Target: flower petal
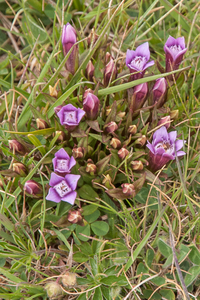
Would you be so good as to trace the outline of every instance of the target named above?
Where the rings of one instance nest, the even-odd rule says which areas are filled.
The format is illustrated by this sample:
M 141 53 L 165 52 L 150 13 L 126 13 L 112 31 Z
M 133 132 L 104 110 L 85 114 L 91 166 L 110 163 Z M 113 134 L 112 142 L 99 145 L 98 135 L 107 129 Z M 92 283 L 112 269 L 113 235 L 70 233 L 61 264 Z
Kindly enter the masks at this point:
M 66 182 L 67 182 L 74 192 L 75 188 L 76 190 L 78 179 L 79 181 L 80 175 L 68 174 L 67 174 L 65 177 Z
M 143 69 L 144 70 L 148 68 L 149 67 L 154 65 L 154 61 L 153 60 L 147 63 L 146 64 Z
M 170 141 L 172 145 L 174 144 L 177 137 L 177 131 L 173 131 L 168 134 Z
M 63 180 L 63 177 L 58 175 L 54 173 L 51 173 L 51 177 L 49 182 L 50 186 L 54 186 L 59 183 Z
M 179 46 L 183 49 L 185 49 L 185 38 L 184 37 L 180 37 L 176 39 L 176 45 L 181 45 Z
M 146 145 L 152 153 L 155 153 L 155 150 L 152 144 L 150 143 L 149 142 L 149 141 L 146 142 L 149 144 Z
M 50 188 L 49 191 L 48 195 L 46 196 L 46 200 L 52 201 L 58 203 L 62 200 L 61 199 L 60 197 L 55 190 L 56 189 Z
M 61 125 L 63 125 L 64 117 L 64 107 L 60 108 L 62 109 L 57 113 L 58 118 L 59 117 Z
M 79 108 L 78 107 L 77 114 L 77 121 L 78 125 L 79 123 L 84 115 L 85 115 L 85 111 Z
M 64 159 L 68 160 L 70 158 L 67 152 L 62 148 L 60 150 L 55 153 L 55 157 L 62 159 Z
M 74 190 L 73 192 L 72 192 L 61 198 L 61 200 L 69 203 L 73 205 L 75 201 L 77 194 Z
M 175 147 L 176 151 L 179 151 L 183 146 L 185 142 L 184 140 L 176 140 L 175 143 Z
M 126 55 L 126 64 L 129 68 L 129 66 L 128 66 L 135 57 L 135 51 L 131 50 L 128 49 Z
M 168 139 L 168 135 L 167 130 L 165 126 L 162 126 L 162 127 L 155 131 L 155 133 L 153 135 L 153 144 L 154 146 L 158 143 L 164 140 L 167 141 Z
M 150 43 L 146 42 L 142 44 L 137 47 L 135 51 L 136 56 L 141 56 L 146 58 L 146 60 L 147 62 L 150 58 L 149 44 Z
M 73 156 L 72 156 L 69 161 L 69 171 L 75 164 L 76 166 L 76 161 Z
M 177 154 L 177 156 L 182 156 L 186 154 L 184 151 L 178 151 Z
M 170 47 L 176 45 L 176 39 L 171 36 L 170 35 L 166 42 L 164 48 L 165 53 L 166 51 L 166 47 Z

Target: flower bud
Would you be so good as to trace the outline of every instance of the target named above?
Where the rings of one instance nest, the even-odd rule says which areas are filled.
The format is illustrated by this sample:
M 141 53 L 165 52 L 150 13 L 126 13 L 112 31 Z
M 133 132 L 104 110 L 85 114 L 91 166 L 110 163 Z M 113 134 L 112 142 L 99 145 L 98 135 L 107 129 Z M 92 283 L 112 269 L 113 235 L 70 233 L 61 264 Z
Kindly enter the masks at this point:
M 167 82 L 165 78 L 160 78 L 158 79 L 157 79 L 152 91 L 153 91 L 153 101 L 154 105 L 156 102 L 156 107 L 159 108 L 165 103 L 167 92 Z
M 143 170 L 144 167 L 142 162 L 140 161 L 132 161 L 131 164 L 133 170 L 138 171 Z
M 49 298 L 54 298 L 55 300 L 55 297 L 59 297 L 57 296 L 62 295 L 62 290 L 60 286 L 57 282 L 50 282 L 45 285 L 45 289 Z
M 93 65 L 91 60 L 90 60 L 87 65 L 86 70 L 86 76 L 88 80 L 93 81 L 94 72 L 95 70 L 94 65 Z
M 116 79 L 117 77 L 117 70 L 116 65 L 112 57 L 110 57 L 110 61 L 107 64 L 104 71 L 104 84 L 106 87 L 109 83 L 110 82 Z
M 105 131 L 108 133 L 112 133 L 118 129 L 118 127 L 116 123 L 112 121 L 110 122 L 104 126 Z
M 147 140 L 146 136 L 145 135 L 141 135 L 143 136 L 139 138 L 135 141 L 135 144 L 141 146 L 141 147 L 145 145 Z
M 57 90 L 56 89 L 56 84 L 53 88 L 50 84 L 49 86 L 49 92 L 50 96 L 57 98 L 58 94 Z
M 104 178 L 102 182 L 102 184 L 104 184 L 106 188 L 111 189 L 113 188 L 112 181 L 112 180 L 109 174 L 108 173 L 105 177 L 104 175 Z
M 44 129 L 49 128 L 49 126 L 45 120 L 38 118 L 36 120 L 37 127 L 40 131 L 40 129 Z
M 118 139 L 114 137 L 114 138 L 111 139 L 110 145 L 115 149 L 119 149 L 121 146 L 121 141 Z
M 60 134 L 58 138 L 57 137 L 57 142 L 61 142 L 61 143 L 65 141 L 67 137 L 65 133 L 62 131 L 57 131 L 56 130 L 55 135 L 59 133 Z
M 57 115 L 58 113 L 63 107 L 64 106 L 60 105 L 56 107 L 55 106 L 54 111 Z
M 25 165 L 21 163 L 15 162 L 12 167 L 13 167 L 13 171 L 17 173 L 22 177 L 24 177 L 28 174 L 27 169 Z
M 90 175 L 94 175 L 97 171 L 97 168 L 95 164 L 91 163 L 87 163 L 86 170 L 87 173 L 90 173 Z
M 127 197 L 129 196 L 134 197 L 136 193 L 135 190 L 134 186 L 133 184 L 125 183 L 121 185 L 122 189 L 122 192 L 127 195 Z
M 75 30 L 68 22 L 67 24 L 63 26 L 62 37 L 63 52 L 65 56 L 66 56 L 72 47 L 73 47 L 72 51 L 69 56 L 69 57 L 66 62 L 66 68 L 70 73 L 74 74 L 76 71 L 78 67 L 78 45 L 75 45 L 77 41 L 77 35 Z
M 121 118 L 121 119 L 127 114 L 124 112 L 119 112 L 117 115 L 117 117 Z
M 93 94 L 92 90 L 88 89 L 84 94 L 83 99 L 83 110 L 85 111 L 86 115 L 89 120 L 95 120 L 97 118 L 100 105 L 100 101 L 99 101 L 98 97 Z
M 88 44 L 89 48 L 92 43 L 94 45 L 96 42 L 99 36 L 95 33 L 94 28 L 92 28 L 92 31 L 91 29 L 90 34 L 87 39 Z
M 76 159 L 79 158 L 83 158 L 84 156 L 84 148 L 82 147 L 77 147 L 79 148 L 75 148 L 72 150 L 74 158 Z
M 14 153 L 17 153 L 21 155 L 25 155 L 26 151 L 25 147 L 19 142 L 16 140 L 9 140 L 9 146 L 10 150 L 14 151 Z
M 26 181 L 24 186 L 24 190 L 27 195 L 32 197 L 35 198 L 39 198 L 43 196 L 43 190 L 42 185 L 37 182 L 33 180 L 29 180 L 27 181 Z
M 125 148 L 124 147 L 122 148 L 118 151 L 118 155 L 121 160 L 124 160 L 127 155 L 128 157 L 129 151 Z
M 131 107 L 133 112 L 134 112 L 142 107 L 146 99 L 148 92 L 148 84 L 146 83 L 142 83 L 142 84 L 135 86 L 133 90 L 133 94 L 131 100 Z
M 106 116 L 108 116 L 111 111 L 111 108 L 107 108 L 106 111 Z
M 68 221 L 71 223 L 76 224 L 82 221 L 82 218 L 80 210 L 76 210 L 72 211 L 70 210 L 68 213 Z
M 130 125 L 128 128 L 128 133 L 133 134 L 133 135 L 136 134 L 137 130 L 137 126 L 135 125 Z
M 179 115 L 179 110 L 174 110 L 170 112 L 170 118 L 174 120 L 178 119 Z
M 159 120 L 158 125 L 163 125 L 167 128 L 165 129 L 169 129 L 170 125 L 170 116 L 165 116 L 167 117 L 163 117 Z
M 72 286 L 76 285 L 76 275 L 75 273 L 67 272 L 66 272 L 64 276 L 63 274 L 62 280 L 62 284 L 66 287 Z

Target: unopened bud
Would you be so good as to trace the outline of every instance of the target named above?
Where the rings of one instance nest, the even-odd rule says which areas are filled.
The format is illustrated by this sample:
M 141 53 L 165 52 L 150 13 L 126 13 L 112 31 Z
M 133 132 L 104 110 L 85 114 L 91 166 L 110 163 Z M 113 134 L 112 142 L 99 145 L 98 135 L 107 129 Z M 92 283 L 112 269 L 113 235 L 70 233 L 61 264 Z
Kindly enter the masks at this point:
M 167 92 L 167 82 L 165 78 L 160 78 L 158 79 L 157 79 L 155 84 L 153 88 L 153 103 L 157 103 L 156 106 L 158 108 L 160 108 L 164 104 Z
M 108 116 L 111 111 L 111 108 L 107 108 L 106 111 L 106 116 Z
M 91 59 L 87 65 L 86 70 L 86 76 L 88 80 L 93 81 L 94 71 L 95 71 L 94 64 L 93 66 Z
M 142 162 L 140 161 L 132 161 L 131 164 L 133 170 L 139 170 L 137 171 L 143 170 L 144 167 Z
M 43 190 L 42 185 L 37 182 L 33 180 L 29 180 L 25 182 L 24 189 L 25 193 L 29 196 L 30 196 L 34 198 L 38 198 L 42 197 L 43 193 Z
M 97 168 L 95 164 L 91 163 L 87 163 L 86 170 L 87 173 L 90 173 L 90 175 L 94 175 L 97 171 Z
M 128 127 L 128 131 L 129 133 L 134 135 L 135 133 L 136 135 L 137 130 L 137 126 L 135 125 L 131 125 Z
M 76 159 L 77 158 L 83 158 L 84 156 L 84 148 L 82 147 L 77 147 L 79 148 L 75 148 L 72 150 L 74 158 Z
M 21 163 L 16 163 L 18 162 L 14 163 L 13 164 L 13 171 L 17 173 L 22 177 L 24 177 L 28 174 L 27 169 L 25 165 Z
M 14 152 L 19 154 L 21 155 L 25 155 L 26 151 L 25 147 L 18 141 L 16 140 L 9 140 L 9 146 L 10 150 L 14 151 Z
M 166 117 L 161 118 L 158 123 L 158 125 L 163 125 L 167 128 L 165 129 L 169 129 L 170 125 L 170 116 L 166 116 Z
M 83 110 L 85 111 L 86 115 L 89 120 L 95 120 L 97 118 L 100 105 L 100 102 L 97 96 L 94 95 L 91 89 L 89 89 L 84 93 L 83 100 L 84 98 L 83 105 Z
M 56 89 L 56 84 L 53 88 L 50 84 L 49 86 L 49 92 L 50 96 L 57 98 L 58 94 L 57 90 Z
M 113 188 L 112 181 L 112 180 L 109 174 L 108 173 L 105 177 L 104 175 L 104 178 L 102 182 L 102 184 L 104 184 L 106 188 L 111 189 Z
M 118 127 L 116 123 L 112 121 L 110 122 L 104 126 L 105 131 L 108 133 L 112 133 L 118 129 Z
M 134 186 L 133 184 L 125 183 L 121 185 L 122 189 L 122 192 L 128 196 L 134 197 L 136 193 L 135 190 Z
M 54 111 L 57 115 L 58 113 L 62 108 L 64 106 L 60 105 L 56 107 L 55 106 Z
M 142 107 L 146 99 L 148 92 L 148 85 L 147 83 L 143 83 L 134 87 L 133 92 L 132 98 L 131 101 L 131 107 L 133 112 L 134 112 Z
M 50 282 L 45 285 L 45 289 L 49 298 L 54 298 L 55 300 L 55 297 L 59 297 L 57 296 L 62 295 L 62 289 L 60 285 L 56 282 Z
M 78 68 L 78 45 L 76 45 L 77 40 L 77 36 L 76 31 L 68 22 L 67 24 L 63 26 L 62 37 L 62 43 L 64 56 L 66 56 L 73 46 L 73 48 L 67 60 L 65 65 L 67 70 L 71 73 L 74 74 Z
M 136 144 L 142 147 L 143 146 L 146 144 L 147 139 L 145 135 L 141 135 L 143 136 L 139 138 L 135 141 L 135 145 Z
M 110 82 L 116 79 L 117 75 L 117 70 L 116 65 L 112 57 L 110 57 L 110 61 L 107 64 L 105 68 L 104 75 L 104 84 L 106 87 L 109 83 Z
M 44 129 L 49 128 L 49 126 L 45 120 L 38 118 L 36 120 L 37 127 L 40 131 L 40 129 Z
M 66 271 L 65 275 L 62 276 L 62 284 L 66 287 L 68 287 L 76 285 L 76 275 L 75 273 L 67 272 Z
M 122 119 L 126 114 L 125 112 L 119 112 L 117 115 L 118 117 Z
M 129 151 L 125 148 L 124 147 L 122 148 L 118 151 L 118 155 L 121 160 L 124 160 L 127 155 L 128 157 Z
M 68 221 L 71 223 L 76 224 L 82 221 L 82 219 L 81 212 L 79 210 L 75 210 L 73 211 L 69 211 L 68 214 Z
M 110 143 L 111 146 L 115 149 L 119 149 L 121 146 L 121 141 L 118 139 L 114 137 L 114 139 L 113 137 Z
M 63 131 L 56 131 L 55 134 L 59 134 L 58 133 L 60 134 L 58 138 L 57 137 L 57 141 L 63 143 L 61 142 L 65 141 L 67 136 L 66 135 Z
M 178 119 L 179 114 L 179 110 L 174 110 L 170 112 L 170 118 L 174 120 Z
M 95 33 L 94 28 L 92 28 L 92 31 L 91 29 L 90 34 L 87 39 L 88 44 L 89 48 L 92 42 L 93 46 L 96 42 L 99 36 Z

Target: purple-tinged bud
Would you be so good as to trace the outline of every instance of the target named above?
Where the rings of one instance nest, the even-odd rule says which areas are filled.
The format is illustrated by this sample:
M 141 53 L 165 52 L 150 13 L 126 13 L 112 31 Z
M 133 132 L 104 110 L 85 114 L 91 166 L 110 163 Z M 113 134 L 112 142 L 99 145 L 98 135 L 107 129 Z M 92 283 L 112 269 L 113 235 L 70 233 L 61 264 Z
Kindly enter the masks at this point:
M 136 145 L 143 147 L 146 143 L 147 139 L 145 135 L 142 135 L 142 137 L 138 138 L 135 142 Z
M 110 55 L 110 60 L 107 64 L 104 71 L 104 85 L 107 86 L 108 86 L 109 82 L 111 82 L 117 78 L 117 68 L 115 63 L 112 57 Z
M 171 119 L 175 120 L 178 119 L 179 115 L 179 110 L 174 110 L 170 112 L 170 115 Z
M 176 70 L 180 67 L 179 66 L 183 59 L 183 56 L 187 50 L 187 48 L 185 48 L 185 41 L 184 37 L 180 37 L 176 39 L 171 36 L 169 36 L 169 37 L 166 43 L 165 42 L 164 50 L 166 54 L 166 72 L 170 72 L 171 71 Z
M 27 176 L 28 172 L 27 173 L 27 169 L 25 165 L 21 163 L 15 162 L 12 167 L 13 167 L 13 171 L 17 173 L 22 177 L 23 177 Z
M 57 98 L 58 94 L 57 90 L 56 89 L 57 83 L 53 88 L 50 84 L 49 87 L 49 92 L 50 96 Z
M 131 164 L 133 170 L 138 171 L 143 170 L 144 167 L 142 162 L 140 161 L 132 161 Z
M 115 132 L 118 128 L 117 124 L 114 122 L 112 121 L 110 122 L 104 126 L 104 128 L 107 133 L 111 133 Z
M 114 138 L 111 139 L 110 145 L 115 149 L 120 149 L 121 145 L 121 141 L 118 139 L 114 137 Z
M 82 158 L 84 157 L 84 148 L 83 147 L 79 147 L 77 148 L 73 148 L 72 153 L 73 151 L 73 155 L 75 159 Z
M 62 284 L 66 287 L 75 286 L 76 284 L 76 275 L 75 273 L 67 272 L 62 276 Z
M 154 65 L 154 61 L 152 61 L 148 62 L 150 58 L 150 55 L 149 46 L 148 42 L 146 42 L 137 47 L 135 51 L 127 49 L 126 60 L 126 64 L 128 68 L 129 68 L 131 73 L 137 73 L 130 76 L 133 81 L 139 79 L 143 77 L 146 69 L 151 66 Z
M 89 120 L 95 120 L 97 118 L 99 110 L 100 105 L 100 101 L 99 101 L 98 97 L 93 94 L 92 90 L 88 89 L 90 90 L 86 90 L 83 97 L 83 110 L 85 111 L 86 115 Z
M 153 93 L 153 101 L 154 105 L 156 102 L 156 107 L 159 108 L 165 103 L 167 92 L 167 82 L 165 78 L 160 78 L 158 79 L 157 79 L 152 91 Z
M 49 126 L 45 120 L 38 118 L 36 120 L 37 127 L 40 131 L 40 129 L 44 129 L 49 128 Z
M 49 299 L 57 297 L 61 295 L 62 295 L 63 292 L 61 286 L 56 282 L 50 282 L 45 285 L 45 289 L 49 298 L 51 298 Z
M 73 74 L 75 73 L 78 67 L 78 45 L 75 45 L 77 41 L 77 35 L 75 30 L 68 22 L 67 24 L 63 26 L 62 37 L 63 52 L 65 57 L 73 46 L 73 49 L 69 57 L 66 62 L 66 69 Z
M 133 94 L 131 98 L 131 105 L 130 105 L 133 112 L 134 112 L 139 109 L 142 108 L 145 101 L 147 97 L 148 91 L 148 84 L 146 83 L 142 83 L 142 84 L 135 86 L 133 90 Z
M 129 154 L 129 151 L 125 148 L 124 147 L 122 148 L 118 151 L 118 155 L 121 160 L 124 160 L 126 156 L 130 155 Z
M 136 134 L 137 130 L 137 126 L 135 125 L 130 125 L 128 128 L 128 133 L 132 134 L 132 135 Z
M 60 105 L 56 107 L 55 106 L 54 111 L 57 115 L 58 113 L 63 107 L 64 106 Z
M 127 197 L 131 197 L 129 196 L 134 197 L 136 194 L 135 189 L 133 184 L 125 183 L 121 185 L 122 189 L 122 191 Z
M 33 180 L 29 180 L 25 182 L 24 189 L 25 193 L 29 196 L 30 196 L 34 198 L 38 198 L 42 197 L 43 193 L 43 190 L 42 185 L 37 182 Z
M 72 211 L 70 210 L 68 213 L 68 217 L 67 217 L 69 222 L 75 224 L 80 223 L 82 220 L 82 216 L 80 210 L 76 210 Z
M 92 175 L 96 174 L 97 170 L 97 168 L 95 164 L 91 163 L 87 163 L 86 170 L 86 172 L 90 174 L 91 175 Z
M 61 143 L 65 141 L 67 137 L 65 133 L 62 131 L 57 131 L 56 130 L 55 135 L 60 134 L 58 138 L 57 137 L 57 142 L 61 142 Z
M 14 152 L 15 153 L 17 153 L 24 156 L 26 154 L 26 150 L 25 148 L 19 141 L 15 140 L 9 140 L 9 146 L 10 150 Z
M 91 60 L 90 60 L 87 65 L 86 70 L 86 76 L 88 80 L 93 81 L 94 72 L 95 70 L 94 65 L 93 65 Z
M 169 130 L 170 124 L 170 116 L 167 116 L 163 117 L 159 120 L 158 125 L 158 126 L 161 125 L 165 126 L 167 130 L 168 128 Z

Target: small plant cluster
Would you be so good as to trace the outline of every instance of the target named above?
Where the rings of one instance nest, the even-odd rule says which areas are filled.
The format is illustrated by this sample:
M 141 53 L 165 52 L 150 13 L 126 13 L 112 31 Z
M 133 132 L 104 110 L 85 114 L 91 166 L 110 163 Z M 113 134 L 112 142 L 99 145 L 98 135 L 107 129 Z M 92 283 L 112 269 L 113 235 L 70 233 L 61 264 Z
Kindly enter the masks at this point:
M 23 12 L 22 29 L 16 47 L 25 39 L 29 45 L 16 55 L 11 54 L 2 65 L 9 70 L 9 77 L 0 71 L 0 88 L 4 97 L 0 109 L 1 128 L 0 133 L 0 196 L 2 201 L 0 208 L 0 271 L 3 283 L 0 287 L 0 299 L 29 299 L 44 300 L 48 299 L 109 300 L 147 299 L 158 300 L 193 299 L 198 300 L 200 267 L 199 244 L 199 159 L 198 112 L 192 112 L 190 96 L 194 96 L 197 111 L 199 90 L 194 78 L 198 72 L 197 66 L 180 68 L 186 61 L 183 56 L 190 51 L 190 39 L 195 39 L 196 25 L 192 24 L 189 40 L 185 45 L 186 30 L 187 24 L 180 8 L 179 17 L 184 30 L 170 30 L 167 38 L 158 31 L 151 33 L 155 25 L 148 19 L 147 33 L 143 40 L 143 23 L 148 14 L 140 17 L 136 27 L 129 15 L 129 1 L 109 2 L 109 8 L 101 10 L 105 3 L 100 1 L 99 8 L 94 5 L 94 10 L 81 16 L 78 24 L 73 22 L 70 12 L 87 11 L 85 1 L 70 1 L 65 18 L 66 25 L 57 26 L 56 21 L 48 23 L 46 16 L 64 21 L 62 11 L 59 0 L 55 7 L 55 1 L 45 2 L 39 7 L 40 0 L 35 2 L 27 0 L 21 7 Z M 169 5 L 168 1 L 161 1 L 159 8 L 154 0 L 147 12 L 151 13 Z M 18 12 L 14 17 L 11 34 L 15 33 L 15 23 L 18 17 Z M 190 94 L 186 87 L 190 83 L 193 89 Z M 141 12 L 147 4 L 141 0 Z M 40 22 L 48 25 L 46 30 L 42 29 Z M 196 59 L 197 52 L 186 59 Z M 12 56 L 13 65 L 9 64 Z

